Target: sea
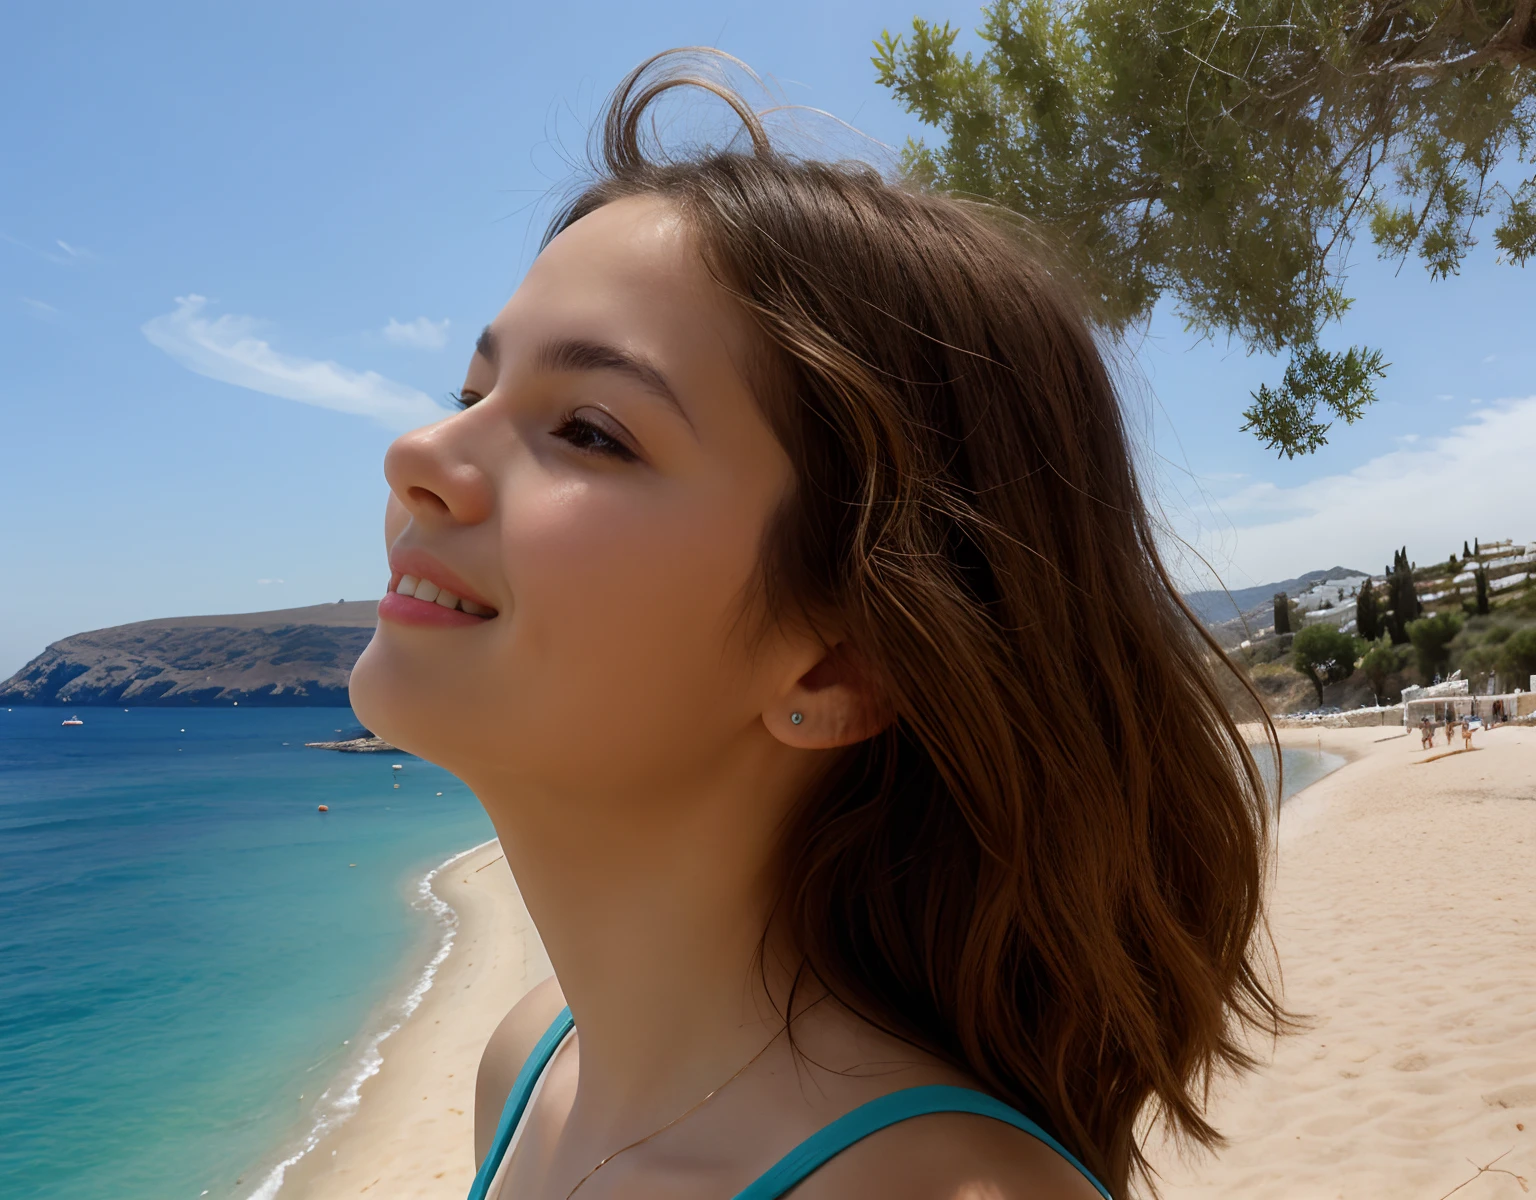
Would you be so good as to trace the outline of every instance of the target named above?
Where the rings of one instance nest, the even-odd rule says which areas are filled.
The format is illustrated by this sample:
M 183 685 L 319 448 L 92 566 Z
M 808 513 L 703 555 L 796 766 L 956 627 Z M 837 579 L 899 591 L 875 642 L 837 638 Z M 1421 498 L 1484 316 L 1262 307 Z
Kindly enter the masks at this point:
M 117 1200 L 273 1200 L 288 1164 L 351 1114 L 361 1086 L 388 1052 L 388 1037 L 419 1003 L 454 937 L 456 917 L 430 890 L 431 876 L 445 861 L 495 836 L 475 798 L 450 774 L 408 755 L 325 752 L 303 744 L 362 732 L 349 708 L 79 709 L 80 727 L 60 724 L 71 712 L 52 707 L 0 709 L 0 1198 L 26 1200 L 110 1196 Z M 1335 755 L 1286 749 L 1283 771 L 1287 796 L 1343 763 Z
M 401 753 L 352 754 L 305 748 L 304 743 L 361 731 L 350 709 L 191 708 L 81 709 L 82 726 L 62 727 L 67 709 L 0 708 L 0 1198 L 30 1200 L 109 1196 L 117 1200 L 266 1199 L 276 1192 L 281 1164 L 349 1114 L 391 1031 L 418 1001 L 453 931 L 454 915 L 424 885 L 424 877 L 446 859 L 495 836 L 469 789 L 445 771 Z

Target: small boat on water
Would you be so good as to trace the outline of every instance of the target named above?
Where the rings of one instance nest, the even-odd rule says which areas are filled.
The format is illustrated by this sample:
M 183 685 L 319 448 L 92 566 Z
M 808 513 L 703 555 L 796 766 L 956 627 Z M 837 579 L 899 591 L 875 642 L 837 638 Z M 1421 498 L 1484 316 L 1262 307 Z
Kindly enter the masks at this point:
M 72 716 L 72 717 L 61 722 L 61 725 L 66 726 L 81 726 L 85 723 L 76 716 Z

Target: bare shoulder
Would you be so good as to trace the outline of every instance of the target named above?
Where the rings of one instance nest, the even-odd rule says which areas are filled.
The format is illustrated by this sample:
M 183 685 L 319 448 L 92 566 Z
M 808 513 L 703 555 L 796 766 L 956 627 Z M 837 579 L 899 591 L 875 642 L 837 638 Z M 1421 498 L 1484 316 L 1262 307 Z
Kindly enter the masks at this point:
M 845 1200 L 849 1197 L 879 1197 L 883 1200 L 1102 1200 L 1096 1188 L 1069 1162 L 1040 1140 L 1003 1122 L 970 1114 L 942 1113 L 913 1118 L 880 1131 L 848 1149 L 808 1179 L 795 1193 L 796 1200 Z
M 475 1154 L 477 1163 L 483 1160 L 490 1146 L 508 1096 L 524 1062 L 564 1006 L 565 1002 L 557 981 L 552 977 L 535 986 L 514 1005 L 493 1032 L 482 1054 L 476 1080 L 475 1113 Z

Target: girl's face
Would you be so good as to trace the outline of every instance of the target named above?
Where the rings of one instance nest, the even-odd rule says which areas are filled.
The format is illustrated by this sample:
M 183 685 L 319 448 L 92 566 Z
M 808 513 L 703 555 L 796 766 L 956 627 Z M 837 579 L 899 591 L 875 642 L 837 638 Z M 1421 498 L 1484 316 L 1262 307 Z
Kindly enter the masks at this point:
M 745 604 L 766 524 L 791 485 L 791 467 L 744 381 L 754 333 L 743 312 L 708 276 L 684 224 L 664 201 L 638 197 L 607 205 L 560 234 L 540 255 L 513 298 L 483 334 L 464 381 L 465 411 L 399 438 L 385 457 L 391 592 L 381 605 L 379 629 L 351 675 L 352 702 L 364 724 L 387 740 L 452 769 L 475 787 L 511 784 L 626 792 L 706 780 L 738 746 L 768 753 L 764 718 L 822 655 L 815 639 L 776 634 L 749 655 L 746 637 L 758 614 Z M 429 581 L 448 596 L 406 596 L 412 579 Z

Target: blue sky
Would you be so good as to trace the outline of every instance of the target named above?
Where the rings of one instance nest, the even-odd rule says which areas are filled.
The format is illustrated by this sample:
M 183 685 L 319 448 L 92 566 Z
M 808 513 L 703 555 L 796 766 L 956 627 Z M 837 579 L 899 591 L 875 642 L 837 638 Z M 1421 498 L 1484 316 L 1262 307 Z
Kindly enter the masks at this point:
M 977 4 L 899 0 L 674 3 L 552 6 L 459 3 L 61 4 L 21 6 L 9 14 L 0 56 L 0 452 L 4 499 L 0 536 L 11 584 L 0 596 L 0 679 L 59 636 L 120 622 L 183 613 L 252 610 L 378 595 L 384 583 L 381 458 L 392 432 L 459 384 L 472 340 L 525 272 L 553 189 L 566 181 L 602 95 L 638 60 L 669 45 L 711 42 L 747 60 L 793 101 L 826 109 L 890 146 L 922 131 L 874 81 L 869 42 L 917 13 L 972 27 Z M 1380 405 L 1309 460 L 1279 460 L 1236 429 L 1248 391 L 1280 368 L 1222 345 L 1197 344 L 1162 310 L 1126 365 L 1133 419 L 1143 433 L 1145 470 L 1171 527 L 1237 587 L 1337 563 L 1377 570 L 1396 544 L 1429 561 L 1471 537 L 1536 537 L 1536 505 L 1518 489 L 1536 456 L 1536 273 L 1497 265 L 1483 246 L 1457 279 L 1433 285 L 1419 266 L 1382 264 L 1362 245 L 1350 284 L 1359 304 L 1333 339 L 1379 345 L 1393 365 Z M 1178 556 L 1192 582 L 1200 559 Z

